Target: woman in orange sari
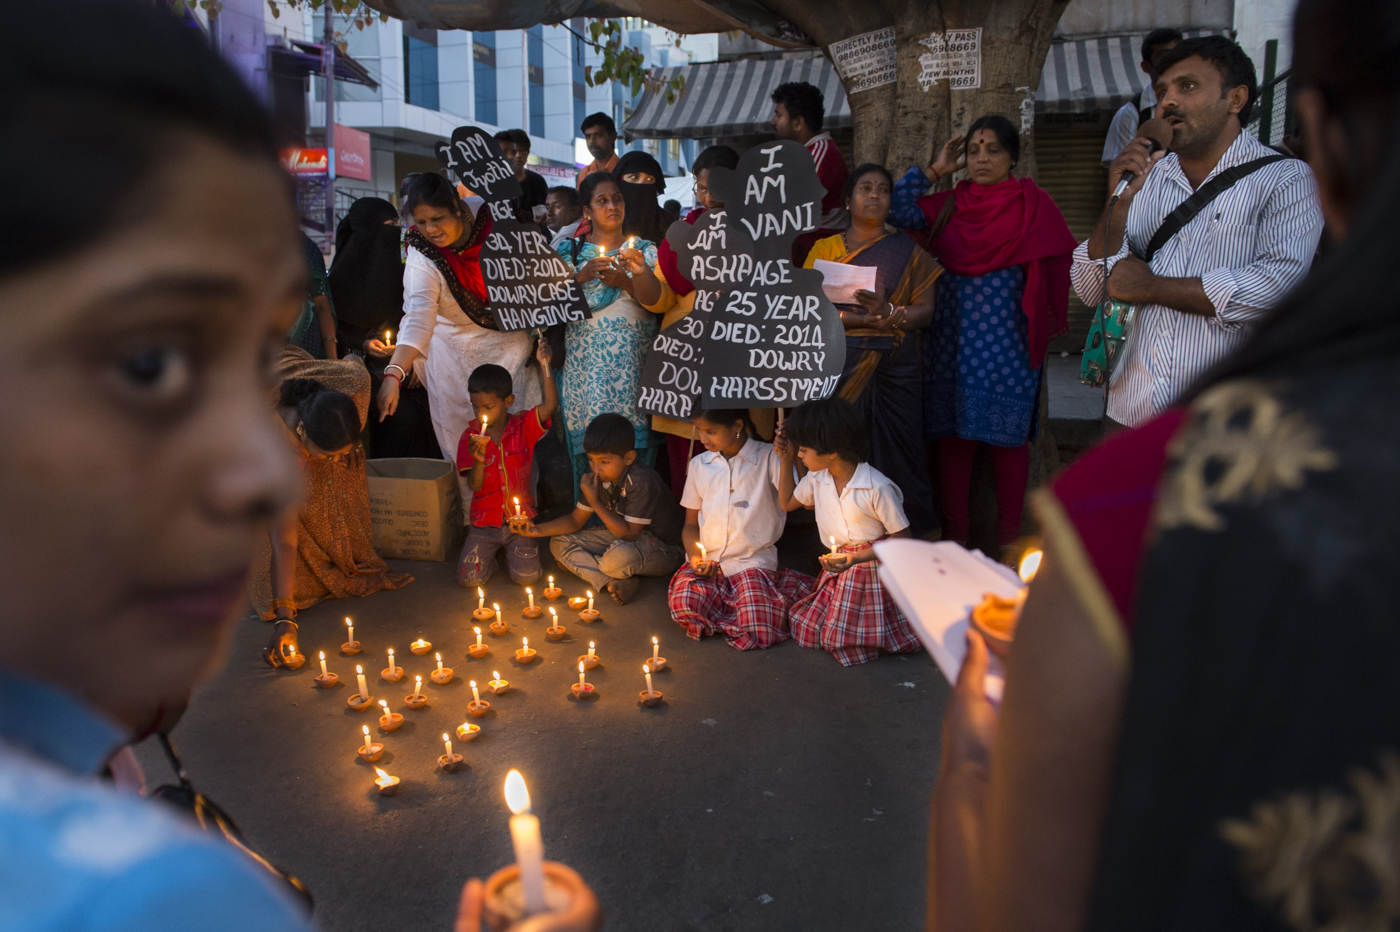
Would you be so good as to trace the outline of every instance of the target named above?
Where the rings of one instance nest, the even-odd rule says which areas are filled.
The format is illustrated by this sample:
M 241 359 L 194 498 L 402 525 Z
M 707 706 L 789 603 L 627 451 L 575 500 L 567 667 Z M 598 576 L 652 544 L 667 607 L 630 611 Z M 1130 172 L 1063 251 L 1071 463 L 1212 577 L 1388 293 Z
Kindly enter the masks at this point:
M 381 590 L 399 588 L 412 581 L 411 575 L 389 573 L 386 562 L 373 550 L 364 450 L 359 438 L 369 407 L 371 376 L 357 357 L 341 361 L 317 360 L 298 347 L 284 346 L 275 369 L 280 378 L 276 410 L 302 469 L 305 495 L 302 506 L 276 522 L 256 561 L 249 594 L 254 608 L 264 621 L 275 621 L 274 631 L 262 654 L 266 662 L 275 667 L 284 664 L 289 647 L 299 649 L 296 613 L 325 599 L 368 595 Z
M 919 340 L 909 333 L 927 327 L 933 316 L 935 283 L 944 269 L 905 235 L 888 231 L 893 183 L 888 171 L 874 163 L 859 166 L 847 183 L 847 207 L 851 215 L 851 228 L 815 243 L 804 264 L 811 269 L 818 260 L 876 268 L 876 289 L 856 291 L 857 305 L 840 305 L 846 340 L 846 362 L 838 393 L 860 410 L 871 432 L 871 464 L 900 487 L 913 536 L 926 537 L 939 529 L 922 437 L 923 401 Z

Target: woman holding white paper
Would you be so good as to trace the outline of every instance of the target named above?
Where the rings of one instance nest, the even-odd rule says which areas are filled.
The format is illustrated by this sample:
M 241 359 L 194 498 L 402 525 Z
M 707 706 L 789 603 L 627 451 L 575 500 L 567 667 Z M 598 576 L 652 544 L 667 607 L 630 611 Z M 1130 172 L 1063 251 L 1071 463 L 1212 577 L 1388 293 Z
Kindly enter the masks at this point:
M 933 315 L 935 284 L 943 269 L 905 235 L 889 232 L 886 226 L 891 207 L 892 178 L 882 166 L 866 163 L 855 170 L 847 183 L 847 207 L 851 215 L 851 228 L 816 242 L 807 258 L 806 268 L 854 266 L 871 272 L 872 289 L 856 288 L 851 293 L 854 303 L 838 305 L 846 335 L 846 363 L 839 389 L 839 396 L 857 405 L 871 432 L 871 464 L 901 488 L 913 536 L 927 536 L 939 528 L 921 433 L 923 397 L 918 340 L 906 335 L 927 326 Z

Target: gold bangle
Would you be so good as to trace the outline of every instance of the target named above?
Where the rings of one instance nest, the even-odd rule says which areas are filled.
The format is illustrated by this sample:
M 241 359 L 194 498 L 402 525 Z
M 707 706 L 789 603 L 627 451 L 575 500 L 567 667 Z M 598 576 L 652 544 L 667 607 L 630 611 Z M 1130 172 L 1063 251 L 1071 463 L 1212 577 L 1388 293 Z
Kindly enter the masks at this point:
M 274 599 L 273 604 L 274 608 L 288 608 L 295 611 L 296 607 L 294 598 L 287 597 L 289 598 L 278 598 Z

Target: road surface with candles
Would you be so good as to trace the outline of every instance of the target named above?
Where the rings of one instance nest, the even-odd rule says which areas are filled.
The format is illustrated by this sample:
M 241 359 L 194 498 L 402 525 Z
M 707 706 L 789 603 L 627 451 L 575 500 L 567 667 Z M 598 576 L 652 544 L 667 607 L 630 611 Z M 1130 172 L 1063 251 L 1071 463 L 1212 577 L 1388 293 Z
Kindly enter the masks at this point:
M 949 686 L 927 656 L 888 657 L 852 669 L 789 641 L 766 651 L 737 652 L 717 637 L 694 643 L 668 618 L 664 579 L 648 579 L 630 606 L 601 598 L 602 620 L 586 625 L 561 599 L 545 603 L 536 584 L 535 602 L 556 608 L 568 634 L 558 642 L 545 637 L 552 617 L 523 618 L 527 594 L 501 571 L 485 588 L 485 604 L 499 603 L 510 630 L 498 637 L 472 618 L 478 595 L 455 584 L 453 563 L 390 562 L 416 579 L 402 590 L 322 604 L 299 614 L 302 652 L 314 659 L 322 649 L 340 685 L 317 689 L 318 662 L 294 671 L 273 671 L 258 660 L 267 625 L 248 619 L 237 626 L 227 668 L 200 690 L 173 737 L 195 786 L 228 810 L 258 850 L 305 881 L 317 899 L 317 928 L 343 930 L 447 929 L 463 881 L 514 862 L 512 815 L 502 791 L 510 769 L 521 771 L 547 859 L 566 862 L 594 887 L 606 909 L 608 932 L 918 928 L 923 920 L 928 797 L 937 765 L 939 728 Z M 151 786 L 173 781 L 158 749 L 150 742 L 137 749 Z M 599 662 L 585 673 L 598 698 L 581 702 L 571 693 L 591 644 Z M 801 555 L 784 550 L 784 563 L 800 568 L 826 551 L 813 529 Z M 648 674 L 664 701 L 646 709 L 638 699 L 647 686 L 643 665 L 659 655 L 666 665 Z M 586 584 L 551 565 L 541 551 L 565 598 L 584 595 Z M 357 686 L 357 661 L 374 702 L 362 713 L 345 705 Z M 492 706 L 481 719 L 466 716 L 473 680 Z M 365 724 L 384 752 L 374 763 L 360 760 Z M 380 699 L 404 720 L 393 733 L 379 729 Z M 445 686 L 430 681 L 438 651 L 456 674 Z M 395 685 L 380 676 L 390 647 L 405 678 Z M 448 741 L 463 760 L 454 773 L 437 768 Z M 344 656 L 348 615 L 364 655 Z M 514 655 L 525 637 L 539 656 L 521 665 Z M 375 767 L 400 782 L 382 796 Z M 421 709 L 406 708 L 405 697 L 420 690 L 429 700 Z M 434 652 L 415 657 L 408 645 L 421 636 Z M 480 685 L 498 677 L 510 683 L 499 695 Z M 488 653 L 472 659 L 478 626 Z

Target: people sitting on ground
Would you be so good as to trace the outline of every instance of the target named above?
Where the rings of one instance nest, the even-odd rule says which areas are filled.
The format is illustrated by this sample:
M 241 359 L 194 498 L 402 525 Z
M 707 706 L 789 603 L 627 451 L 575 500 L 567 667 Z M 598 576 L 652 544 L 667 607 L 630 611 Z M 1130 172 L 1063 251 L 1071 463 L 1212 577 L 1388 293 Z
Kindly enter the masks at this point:
M 829 133 L 822 130 L 825 113 L 824 97 L 820 89 L 806 82 L 787 82 L 775 89 L 770 97 L 775 108 L 770 122 L 777 139 L 795 141 L 805 146 L 811 154 L 818 178 L 825 190 L 817 229 L 800 235 L 793 242 L 792 261 L 795 266 L 801 266 L 814 242 L 843 230 L 850 222 L 844 204 L 848 175 L 846 159 Z
M 502 149 L 504 157 L 514 167 L 516 179 L 522 187 L 522 194 L 510 200 L 510 204 L 516 220 L 522 223 L 543 223 L 546 216 L 546 200 L 549 186 L 542 175 L 527 168 L 531 147 L 531 139 L 523 129 L 508 129 L 497 132 L 494 137 Z
M 555 186 L 548 190 L 545 203 L 546 209 L 546 225 L 551 234 L 551 248 L 557 249 L 560 243 L 573 237 L 582 218 L 582 202 L 578 189 L 565 186 Z
M 635 429 L 628 419 L 617 413 L 603 413 L 590 423 L 582 440 L 591 470 L 581 480 L 582 497 L 570 514 L 538 525 L 527 521 L 518 531 L 526 537 L 551 537 L 551 551 L 558 564 L 590 584 L 598 592 L 606 591 L 621 605 L 630 601 L 640 585 L 640 577 L 670 576 L 686 559 L 680 540 L 683 515 L 658 472 L 636 458 Z M 594 517 L 603 526 L 587 526 Z
M 919 639 L 878 578 L 873 544 L 888 537 L 910 537 L 909 523 L 902 506 L 904 497 L 897 485 L 869 464 L 869 432 L 856 407 L 836 396 L 802 403 L 778 427 L 773 449 L 783 463 L 778 490 L 779 505 L 788 512 L 804 507 L 814 511 L 822 543 L 831 550 L 820 558 L 822 569 L 812 592 L 794 604 L 789 612 L 792 636 L 803 648 L 828 650 L 844 667 L 875 660 L 881 650 L 897 654 L 919 651 Z
M 939 526 L 920 428 L 924 413 L 923 380 L 918 333 L 928 326 L 934 315 L 935 284 L 944 269 L 906 236 L 887 227 L 891 207 L 892 177 L 883 167 L 872 163 L 858 167 L 847 184 L 846 202 L 852 225 L 840 233 L 817 241 L 807 256 L 805 266 L 812 269 L 818 260 L 876 268 L 875 291 L 862 289 L 855 292 L 856 304 L 839 305 L 846 345 L 845 362 L 838 390 L 840 397 L 856 405 L 870 429 L 870 463 L 899 486 L 915 537 L 936 536 Z
M 297 613 L 327 599 L 369 595 L 375 592 L 400 588 L 413 580 L 411 575 L 392 573 L 374 548 L 364 450 L 359 437 L 369 406 L 370 377 L 362 362 L 353 356 L 341 361 L 316 361 L 298 347 L 285 346 L 276 361 L 276 373 L 284 379 L 277 391 L 277 412 L 285 440 L 301 466 L 305 491 L 302 506 L 279 517 L 260 553 L 249 587 L 250 601 L 261 619 L 276 622 L 262 656 L 273 667 L 282 665 L 291 651 L 299 650 Z
M 993 114 L 976 119 L 965 135 L 949 139 L 930 168 L 912 168 L 894 186 L 890 222 L 910 232 L 946 269 L 937 286 L 934 318 L 924 337 L 924 437 L 937 443 L 944 538 L 967 544 L 971 534 L 969 512 L 973 463 L 980 447 L 990 451 L 996 491 L 995 543 L 1002 548 L 1019 538 L 1030 468 L 1030 444 L 1039 430 L 1041 377 L 1050 340 L 1066 331 L 1070 258 L 1076 243 L 1060 210 L 1047 193 L 1028 178 L 1011 177 L 1021 151 L 1017 128 L 1005 117 Z M 925 195 L 927 189 L 965 166 L 968 176 L 951 190 Z
M 615 150 L 617 135 L 616 124 L 610 116 L 602 112 L 596 112 L 585 117 L 580 126 L 580 133 L 593 160 L 579 172 L 575 185 L 581 190 L 583 182 L 587 177 L 596 172 L 611 173 L 617 165 L 619 158 Z
M 565 360 L 560 379 L 566 446 L 574 467 L 574 501 L 580 500 L 579 482 L 589 467 L 584 441 L 585 429 L 600 414 L 612 412 L 624 415 L 635 428 L 637 456 L 650 465 L 655 459 L 648 417 L 636 409 L 645 355 L 657 331 L 657 320 L 644 306 L 656 302 L 661 288 L 652 271 L 658 260 L 654 241 L 624 232 L 630 209 L 624 202 L 623 185 L 608 173 L 593 173 L 583 180 L 581 194 L 590 228 L 586 234 L 561 243 L 556 250 L 574 272 L 593 316 L 567 324 L 565 332 Z
M 712 409 L 699 412 L 694 420 L 704 450 L 690 462 L 681 503 L 687 514 L 682 539 L 689 560 L 671 579 L 667 597 L 673 618 L 696 641 L 705 635 L 723 634 L 730 645 L 741 650 L 765 648 L 789 638 L 788 613 L 794 603 L 811 591 L 813 577 L 778 565 L 776 543 L 784 529 L 786 515 L 778 501 L 780 471 L 786 468 L 769 444 L 757 439 L 745 410 Z
M 457 466 L 473 493 L 470 509 L 470 527 L 458 561 L 457 580 L 463 587 L 476 587 L 490 580 L 495 573 L 497 553 L 504 547 L 509 578 L 522 586 L 537 581 L 542 573 L 536 541 L 518 532 L 521 525 L 537 515 L 531 481 L 534 446 L 551 427 L 551 420 L 559 408 L 559 398 L 550 366 L 552 355 L 548 342 L 542 336 L 535 344 L 543 402 L 529 411 L 509 413 L 515 399 L 510 373 L 493 363 L 476 367 L 467 381 L 475 417 L 469 424 L 457 449 Z

